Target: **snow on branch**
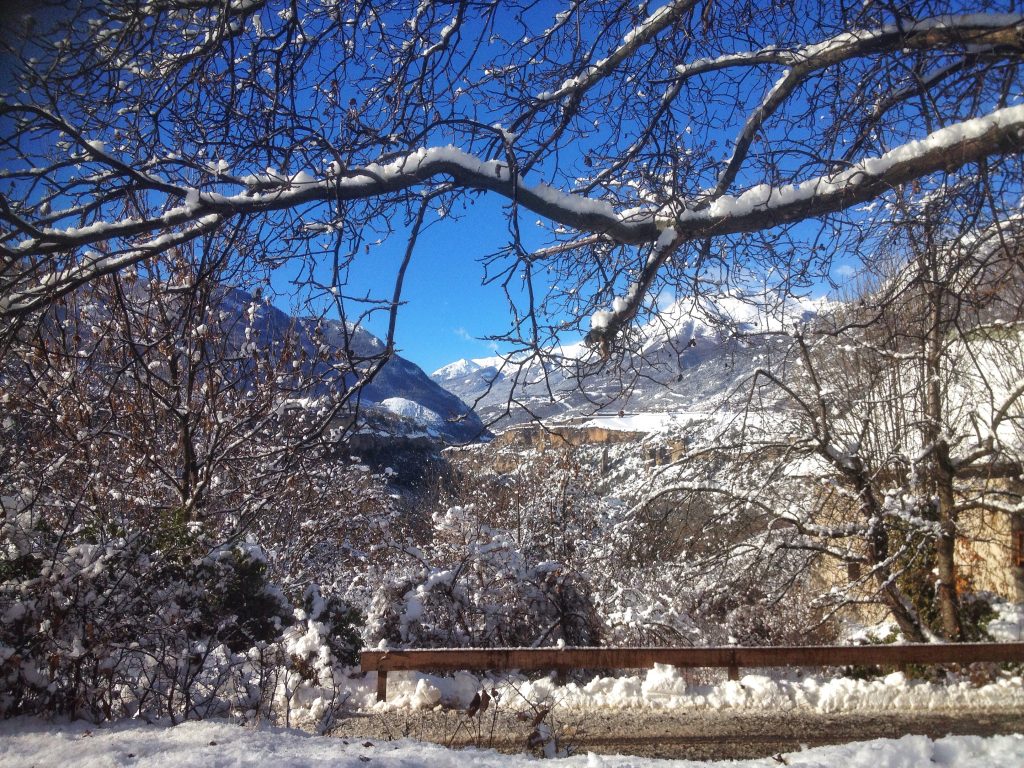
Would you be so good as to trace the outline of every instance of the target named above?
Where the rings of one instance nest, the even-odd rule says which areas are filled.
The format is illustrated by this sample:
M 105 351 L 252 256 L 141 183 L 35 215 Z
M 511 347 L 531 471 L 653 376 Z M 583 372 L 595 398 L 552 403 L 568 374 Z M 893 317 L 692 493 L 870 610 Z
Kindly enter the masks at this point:
M 936 131 L 921 139 L 908 142 L 878 157 L 867 158 L 836 174 L 821 176 L 799 183 L 782 187 L 758 185 L 737 196 L 723 196 L 698 209 L 681 211 L 677 217 L 677 229 L 693 227 L 697 222 L 716 233 L 749 231 L 763 227 L 768 223 L 779 224 L 841 209 L 866 201 L 897 185 L 938 170 L 952 170 L 991 155 L 1018 152 L 1024 149 L 1024 105 L 996 110 L 986 116 L 961 122 Z
M 705 58 L 676 66 L 676 79 L 686 79 L 718 70 L 735 67 L 747 67 L 771 64 L 791 67 L 805 65 L 821 68 L 852 57 L 888 50 L 894 47 L 929 49 L 957 44 L 971 46 L 972 50 L 996 47 L 1020 48 L 1022 44 L 1021 29 L 1024 19 L 1023 14 L 969 14 L 944 16 L 896 25 L 885 25 L 876 29 L 844 32 L 817 43 L 799 48 L 785 48 L 770 46 L 754 51 L 736 52 L 713 58 Z
M 643 268 L 637 283 L 649 284 L 673 248 L 685 242 L 716 235 L 754 231 L 842 210 L 873 198 L 901 184 L 937 170 L 951 170 L 996 154 L 1024 152 L 1024 105 L 997 110 L 985 116 L 956 124 L 835 173 L 784 186 L 759 185 L 736 196 L 723 196 L 701 203 L 680 199 L 660 208 L 638 205 L 619 210 L 610 202 L 561 191 L 542 183 L 530 186 L 510 171 L 508 162 L 481 159 L 451 146 L 419 149 L 391 160 L 331 174 L 318 180 L 303 172 L 292 176 L 265 174 L 240 179 L 247 189 L 228 195 L 181 188 L 175 196 L 185 200 L 156 217 L 94 222 L 80 227 L 38 229 L 35 234 L 4 250 L 10 258 L 49 256 L 106 241 L 152 235 L 155 239 L 134 243 L 134 255 L 120 256 L 116 265 L 83 265 L 51 276 L 39 286 L 12 292 L 0 309 L 0 315 L 19 314 L 39 304 L 29 296 L 53 298 L 74 289 L 84 281 L 143 259 L 156 251 L 163 233 L 178 227 L 211 226 L 233 218 L 290 209 L 310 204 L 375 198 L 416 187 L 439 177 L 448 177 L 462 189 L 495 192 L 540 215 L 581 232 L 599 234 L 622 244 L 657 243 L 667 229 L 674 235 Z M 640 291 L 602 325 L 603 336 L 614 335 L 635 312 L 644 292 Z
M 626 59 L 689 11 L 697 4 L 695 0 L 677 0 L 659 8 L 640 24 L 625 35 L 622 44 L 605 58 L 598 61 L 574 77 L 567 79 L 556 91 L 546 91 L 536 95 L 539 102 L 554 102 L 566 97 L 580 94 L 588 90 L 605 77 L 616 70 Z
M 898 25 L 886 25 L 873 30 L 844 32 L 819 43 L 795 49 L 783 49 L 772 46 L 756 51 L 731 54 L 713 59 L 705 59 L 676 67 L 677 83 L 704 73 L 734 67 L 780 65 L 788 68 L 748 117 L 734 142 L 733 152 L 721 173 L 713 194 L 717 196 L 726 192 L 735 180 L 751 145 L 765 123 L 811 74 L 853 58 L 904 49 L 941 49 L 958 46 L 967 47 L 973 54 L 994 48 L 1024 50 L 1024 16 L 1017 14 L 972 14 L 959 16 L 944 16 Z
M 659 241 L 636 281 L 641 286 L 648 285 L 674 249 L 683 243 L 712 235 L 753 231 L 841 210 L 868 200 L 896 186 L 933 171 L 956 168 L 1000 151 L 1018 152 L 1024 150 L 1024 105 L 995 111 L 984 117 L 966 121 L 937 131 L 920 140 L 909 142 L 878 157 L 868 158 L 837 174 L 817 177 L 800 183 L 779 187 L 759 184 L 737 196 L 721 196 L 708 203 L 691 207 L 685 205 L 670 218 L 660 211 L 657 220 L 666 224 L 659 232 Z M 614 336 L 636 313 L 645 292 L 638 290 L 633 292 L 611 311 L 598 312 L 592 319 L 591 341 L 595 343 Z
M 102 276 L 111 274 L 145 259 L 183 244 L 216 230 L 225 221 L 222 216 L 211 214 L 200 218 L 184 229 L 168 232 L 144 242 L 125 252 L 111 255 L 94 256 L 86 259 L 75 265 L 41 277 L 37 282 L 19 293 L 15 292 L 0 295 L 0 318 L 5 316 L 16 317 L 44 306 L 58 296 L 68 293 Z M 103 227 L 92 227 L 93 230 L 102 231 Z

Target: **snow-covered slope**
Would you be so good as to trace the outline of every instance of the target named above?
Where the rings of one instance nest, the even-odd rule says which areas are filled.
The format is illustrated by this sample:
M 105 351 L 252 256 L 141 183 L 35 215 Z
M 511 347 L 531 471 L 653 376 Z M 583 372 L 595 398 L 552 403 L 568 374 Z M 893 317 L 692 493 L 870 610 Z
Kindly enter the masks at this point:
M 361 390 L 360 405 L 365 410 L 376 411 L 398 417 L 400 426 L 407 432 L 418 433 L 452 442 L 475 441 L 484 431 L 483 424 L 471 408 L 453 394 L 437 384 L 417 365 L 395 353 L 375 377 Z M 292 328 L 297 329 L 300 344 L 311 351 L 319 344 L 325 344 L 332 352 L 350 350 L 355 358 L 372 358 L 383 353 L 384 343 L 363 328 L 335 320 L 321 320 L 305 317 L 294 317 L 267 303 L 260 303 L 255 322 L 259 343 L 268 344 L 271 339 L 282 338 Z M 230 289 L 230 303 L 243 307 L 252 303 L 252 297 L 241 290 Z
M 474 395 L 481 393 L 504 379 L 501 369 L 505 362 L 503 358 L 497 357 L 489 357 L 472 360 L 462 359 L 444 366 L 431 374 L 431 379 L 449 391 L 455 393 L 461 390 Z
M 558 421 L 583 420 L 599 416 L 699 413 L 715 411 L 758 366 L 769 366 L 780 359 L 786 344 L 766 333 L 814 317 L 824 305 L 819 301 L 793 301 L 773 308 L 761 301 L 728 295 L 695 306 L 688 299 L 674 303 L 645 324 L 627 344 L 637 351 L 603 360 L 579 343 L 521 365 L 514 359 L 495 357 L 456 361 L 432 373 L 433 380 L 474 407 L 484 421 L 505 425 L 539 418 Z M 657 419 L 640 419 L 648 429 Z

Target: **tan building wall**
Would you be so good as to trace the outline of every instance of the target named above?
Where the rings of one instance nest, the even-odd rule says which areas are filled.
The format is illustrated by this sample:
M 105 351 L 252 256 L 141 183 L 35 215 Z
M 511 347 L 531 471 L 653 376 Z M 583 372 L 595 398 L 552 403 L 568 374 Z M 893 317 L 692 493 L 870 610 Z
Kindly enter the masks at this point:
M 976 591 L 992 592 L 1015 602 L 1024 601 L 1024 568 L 1019 561 L 1021 553 L 1019 547 L 1015 548 L 1014 541 L 1024 535 L 1021 517 L 989 511 L 973 511 L 960 515 L 960 537 L 958 541 L 956 554 L 961 576 L 967 587 Z

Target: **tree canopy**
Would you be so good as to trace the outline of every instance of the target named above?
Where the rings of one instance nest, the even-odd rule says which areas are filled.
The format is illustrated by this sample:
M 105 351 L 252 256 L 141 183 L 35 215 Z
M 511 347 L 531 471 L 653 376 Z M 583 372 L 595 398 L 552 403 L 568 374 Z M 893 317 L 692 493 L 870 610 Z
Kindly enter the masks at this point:
M 998 220 L 1018 204 L 1024 131 L 1020 68 L 1024 44 L 1024 16 L 999 3 L 981 2 L 970 15 L 951 2 L 669 2 L 661 4 L 571 1 L 558 11 L 532 0 L 431 2 L 274 3 L 257 0 L 157 0 L 147 3 L 98 2 L 38 11 L 5 43 L 1 154 L 0 317 L 7 335 L 63 293 L 209 234 L 261 243 L 261 265 L 303 264 L 301 291 L 333 302 L 347 315 L 345 270 L 381 238 L 405 237 L 407 265 L 425 220 L 439 208 L 470 221 L 459 205 L 483 195 L 501 198 L 509 227 L 486 262 L 487 278 L 506 285 L 511 311 L 505 338 L 535 350 L 575 327 L 603 352 L 660 291 L 693 292 L 757 277 L 773 289 L 794 290 L 828 278 L 831 259 L 876 235 L 890 208 L 870 201 L 929 197 L 962 183 L 973 184 L 984 219 Z M 402 296 L 403 265 L 389 284 L 357 305 L 392 313 L 387 349 L 393 347 L 394 315 Z M 467 263 L 466 280 L 479 280 L 478 269 Z

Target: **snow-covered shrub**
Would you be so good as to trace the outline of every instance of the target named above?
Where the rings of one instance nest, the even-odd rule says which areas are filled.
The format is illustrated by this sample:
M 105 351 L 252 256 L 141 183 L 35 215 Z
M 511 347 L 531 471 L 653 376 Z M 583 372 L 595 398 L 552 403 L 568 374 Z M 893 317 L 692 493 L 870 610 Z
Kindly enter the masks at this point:
M 324 596 L 318 586 L 310 585 L 305 594 L 302 608 L 296 609 L 294 622 L 282 635 L 280 645 L 283 659 L 273 692 L 272 709 L 277 719 L 287 725 L 300 721 L 312 726 L 319 732 L 326 731 L 348 700 L 343 690 L 345 682 L 343 667 L 357 663 L 362 644 L 360 633 L 362 615 L 336 595 Z
M 299 697 L 317 703 L 314 712 L 309 705 L 302 714 L 317 718 L 343 702 L 338 684 L 344 666 L 354 663 L 360 644 L 358 630 L 362 617 L 337 596 L 310 584 L 300 607 L 294 609 L 279 588 L 267 580 L 267 560 L 260 546 L 250 543 L 218 545 L 196 526 L 174 527 L 148 534 L 114 535 L 97 542 L 94 530 L 56 531 L 28 512 L 0 523 L 0 715 L 63 713 L 96 721 L 127 716 L 181 719 L 229 714 L 289 721 Z M 282 685 L 291 691 L 284 701 L 280 693 Z
M 370 640 L 417 647 L 444 646 L 530 646 L 563 642 L 573 645 L 597 645 L 601 634 L 585 579 L 562 563 L 544 559 L 518 543 L 510 531 L 482 523 L 473 507 L 452 507 L 434 515 L 434 532 L 429 547 L 408 551 L 414 562 L 391 572 L 370 606 L 368 625 Z
M 770 518 L 746 496 L 710 492 L 711 488 L 729 489 L 722 481 L 756 471 L 749 459 L 744 468 L 710 458 L 696 475 L 691 465 L 679 463 L 652 471 L 648 456 L 660 447 L 653 443 L 640 449 L 634 444 L 547 447 L 540 451 L 488 447 L 488 461 L 468 452 L 460 467 L 462 488 L 457 498 L 469 525 L 486 526 L 509 537 L 517 550 L 536 562 L 555 561 L 585 587 L 604 642 L 611 645 L 701 645 L 739 642 L 754 644 L 828 642 L 833 630 L 826 607 L 816 599 L 821 593 L 806 550 L 794 538 L 800 533 L 791 525 L 768 532 Z M 391 595 L 379 596 L 379 605 L 390 603 L 395 625 L 389 636 L 401 637 L 401 617 L 410 598 L 423 593 L 452 569 L 437 564 L 437 537 L 420 545 L 419 552 L 434 569 L 410 584 L 394 582 Z M 497 474 L 486 465 L 512 466 L 505 474 Z M 715 472 L 722 477 L 707 479 L 702 473 Z
M 309 599 L 308 588 L 310 584 L 322 585 L 325 600 L 330 595 L 343 595 L 354 605 L 365 606 L 376 584 L 364 578 L 396 541 L 403 541 L 408 535 L 408 519 L 397 508 L 384 478 L 358 463 L 350 461 L 325 461 L 303 473 L 300 480 L 253 521 L 254 533 L 267 550 L 269 574 L 273 581 L 279 583 L 295 604 L 301 606 Z
M 453 494 L 441 497 L 429 535 L 400 548 L 391 567 L 373 571 L 380 583 L 369 606 L 367 641 L 412 645 L 532 645 L 562 642 L 573 645 L 616 644 L 692 644 L 702 639 L 690 615 L 695 597 L 684 565 L 672 560 L 671 536 L 637 515 L 636 508 L 616 495 L 615 488 L 601 487 L 601 462 L 623 460 L 604 449 L 588 447 L 517 452 L 509 472 L 502 474 L 476 463 L 474 454 L 455 466 L 456 480 Z M 631 462 L 632 473 L 644 471 L 642 463 Z
M 746 645 L 784 645 L 831 641 L 832 627 L 814 598 L 817 594 L 811 585 L 811 574 L 797 553 L 782 549 L 772 552 L 762 537 L 753 537 L 746 547 L 733 547 L 732 556 L 721 560 L 684 551 L 643 562 L 622 563 L 599 581 L 598 607 L 606 622 L 609 641 L 618 645 L 721 645 L 731 643 Z
M 0 536 L 4 549 L 0 557 L 0 656 L 4 659 L 0 711 L 8 715 L 23 712 L 62 712 L 96 720 L 127 715 L 165 715 L 185 717 L 233 708 L 242 658 L 238 653 L 274 641 L 291 618 L 291 608 L 266 580 L 262 552 L 254 545 L 214 546 L 200 533 L 187 534 L 176 546 L 160 548 L 153 537 L 141 534 L 112 536 L 98 542 L 91 533 L 54 531 L 27 515 L 4 521 Z
M 679 578 L 679 569 L 672 563 L 652 562 L 645 565 L 620 570 L 610 569 L 603 582 L 603 589 L 594 597 L 598 601 L 598 609 L 605 623 L 605 635 L 609 645 L 645 646 L 698 645 L 704 643 L 705 634 L 699 629 L 690 613 L 693 603 L 686 598 L 688 584 Z
M 308 620 L 320 623 L 326 631 L 326 642 L 335 660 L 335 664 L 354 665 L 358 663 L 362 642 L 360 633 L 364 618 L 358 610 L 336 594 L 324 595 L 318 585 L 310 584 L 305 593 L 303 603 L 303 612 Z
M 612 531 L 618 510 L 595 494 L 579 465 L 567 454 L 553 454 L 541 462 L 522 462 L 514 472 L 503 476 L 479 467 L 459 469 L 451 492 L 439 494 L 425 535 L 395 539 L 391 561 L 371 571 L 379 584 L 369 602 L 367 640 L 414 646 L 507 646 L 552 644 L 597 645 L 603 636 L 591 576 L 598 561 L 607 560 L 617 540 Z
M 339 414 L 335 384 L 351 373 L 351 363 L 312 341 L 317 334 L 290 326 L 260 296 L 226 286 L 258 278 L 243 273 L 242 243 L 207 239 L 71 294 L 24 329 L 0 357 L 0 649 L 0 714 L 62 712 L 94 719 L 125 716 L 188 718 L 228 712 L 273 719 L 278 678 L 292 667 L 284 632 L 313 613 L 301 603 L 309 583 L 345 584 L 336 563 L 363 544 L 354 532 L 378 507 L 361 503 L 380 490 L 360 469 L 328 457 L 343 428 L 325 423 Z M 336 668 L 353 659 L 355 614 L 347 614 L 335 590 L 324 589 L 325 616 L 316 615 L 330 646 L 326 657 Z

